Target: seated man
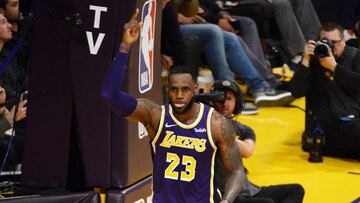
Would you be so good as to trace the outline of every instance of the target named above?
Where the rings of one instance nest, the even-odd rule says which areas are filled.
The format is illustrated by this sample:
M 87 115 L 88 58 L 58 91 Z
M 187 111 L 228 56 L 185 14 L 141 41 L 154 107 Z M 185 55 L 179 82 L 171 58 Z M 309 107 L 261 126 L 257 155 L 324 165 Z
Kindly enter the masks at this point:
M 270 65 L 267 61 L 264 55 L 257 27 L 255 22 L 251 18 L 243 16 L 233 16 L 228 13 L 224 10 L 217 6 L 217 4 L 212 0 L 199 0 L 201 8 L 199 14 L 202 17 L 208 22 L 218 25 L 222 29 L 229 32 L 237 34 L 241 45 L 243 46 L 246 53 L 256 69 L 266 81 L 270 84 L 273 89 L 280 85 L 280 81 L 276 79 L 273 73 Z
M 265 7 L 269 7 L 272 9 L 263 9 L 266 10 L 272 10 L 271 12 L 274 17 L 277 24 L 282 37 L 282 41 L 286 48 L 288 54 L 294 63 L 299 62 L 301 58 L 302 48 L 305 46 L 306 40 L 316 39 L 316 35 L 321 25 L 320 21 L 314 8 L 311 0 L 262 0 L 258 1 L 255 1 L 257 5 Z M 233 15 L 242 15 L 239 9 L 232 9 L 228 11 Z M 239 7 L 242 6 L 240 1 Z
M 325 144 L 322 149 L 324 155 L 355 158 L 360 160 L 360 118 L 360 50 L 345 45 L 343 28 L 339 25 L 330 23 L 322 26 L 319 33 L 319 39 L 326 40 L 328 44 L 320 53 L 319 46 L 312 40 L 308 41 L 305 47 L 302 61 L 298 65 L 294 76 L 290 82 L 289 88 L 295 97 L 299 97 L 306 96 L 308 107 L 316 119 L 315 123 L 325 137 Z
M 5 105 L 8 103 L 6 92 L 4 88 L 0 85 L 0 136 L 1 140 L 0 153 L 0 163 L 2 163 L 8 147 L 9 137 L 5 137 L 5 139 L 1 139 L 4 137 L 4 132 L 14 126 L 13 125 L 14 121 L 19 121 L 26 117 L 26 106 L 27 100 L 21 98 L 18 104 L 18 107 L 10 106 L 11 110 L 8 110 Z M 7 64 L 8 54 L 4 49 L 4 45 L 9 42 L 12 38 L 12 34 L 11 30 L 12 26 L 0 11 L 0 70 L 4 70 L 9 65 L 15 66 L 16 64 L 10 62 Z M 15 138 L 15 142 L 20 144 L 16 145 L 22 145 L 22 137 L 16 136 Z M 19 152 L 18 155 L 21 156 L 22 152 Z M 18 147 L 19 151 L 23 147 Z M 14 118 L 16 113 L 16 120 Z M 17 110 L 17 112 L 14 111 Z
M 0 0 L 0 13 L 3 13 L 6 18 L 11 25 L 12 35 L 12 39 L 6 43 L 0 57 L 0 61 L 4 62 L 6 57 L 13 54 L 12 58 L 10 58 L 9 64 L 3 69 L 0 75 L 0 85 L 6 90 L 7 98 L 7 107 L 10 108 L 17 103 L 22 92 L 26 91 L 28 79 L 28 69 L 29 55 L 31 36 L 31 17 L 23 18 L 21 13 L 19 9 L 20 0 Z
M 184 35 L 196 35 L 203 45 L 204 52 L 206 56 L 207 64 L 212 71 L 215 79 L 218 80 L 229 80 L 236 81 L 233 72 L 249 87 L 249 93 L 253 96 L 255 103 L 259 106 L 282 106 L 291 102 L 292 98 L 289 92 L 277 90 L 271 87 L 271 86 L 259 73 L 251 62 L 244 49 L 240 43 L 237 36 L 233 33 L 222 30 L 219 26 L 206 23 L 204 19 L 197 15 L 191 17 L 187 17 L 179 12 L 178 17 L 180 24 L 180 32 Z
M 264 187 L 260 187 L 253 184 L 245 177 L 245 182 L 240 193 L 234 202 L 244 203 L 249 202 L 282 202 L 301 203 L 304 196 L 304 190 L 302 186 L 298 184 L 275 185 Z M 241 112 L 242 104 L 243 102 L 238 85 L 234 82 L 223 80 L 225 81 L 216 81 L 213 86 L 212 91 L 225 91 L 226 99 L 222 102 L 215 102 L 214 105 L 215 109 L 224 116 L 231 118 L 236 114 Z M 248 159 L 253 153 L 255 149 L 255 141 L 256 139 L 254 131 L 249 127 L 234 120 L 230 120 L 233 125 L 234 125 L 238 139 L 237 140 L 237 144 L 239 148 L 241 156 Z M 216 165 L 215 180 L 218 188 L 221 193 L 223 192 L 224 184 L 224 179 L 226 176 L 223 171 L 221 160 L 216 159 Z
M 18 111 L 15 113 L 16 108 L 14 106 L 10 111 L 5 107 L 6 95 L 5 89 L 0 86 L 0 174 L 9 162 L 7 155 L 8 156 L 14 152 L 14 149 L 17 150 L 15 156 L 15 162 L 18 163 L 21 158 L 21 149 L 19 148 L 15 149 L 15 147 L 11 147 L 11 142 L 15 142 L 15 145 L 21 144 L 23 140 L 17 136 L 16 136 L 14 141 L 10 141 L 13 139 L 13 136 L 9 136 L 5 135 L 5 132 L 13 127 L 14 121 L 19 121 L 26 117 L 26 107 L 25 105 L 27 101 L 25 99 L 19 102 Z M 16 114 L 16 120 L 14 118 Z M 0 18 L 1 20 L 1 13 Z

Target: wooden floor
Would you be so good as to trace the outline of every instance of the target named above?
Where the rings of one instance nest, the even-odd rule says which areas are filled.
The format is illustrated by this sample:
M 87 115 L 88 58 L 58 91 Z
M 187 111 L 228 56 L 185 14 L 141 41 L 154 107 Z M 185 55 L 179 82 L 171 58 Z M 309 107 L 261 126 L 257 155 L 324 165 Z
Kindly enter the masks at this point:
M 304 112 L 298 108 L 278 107 L 265 107 L 260 109 L 259 115 L 241 115 L 235 118 L 253 128 L 257 136 L 257 143 L 255 153 L 252 157 L 244 162 L 249 171 L 249 178 L 256 184 L 261 186 L 290 183 L 301 183 L 305 189 L 304 203 L 341 203 L 360 202 L 360 185 L 360 161 L 324 157 L 324 163 L 311 163 L 307 161 L 308 153 L 301 150 L 301 134 L 304 128 Z M 292 104 L 304 108 L 304 99 L 297 99 Z

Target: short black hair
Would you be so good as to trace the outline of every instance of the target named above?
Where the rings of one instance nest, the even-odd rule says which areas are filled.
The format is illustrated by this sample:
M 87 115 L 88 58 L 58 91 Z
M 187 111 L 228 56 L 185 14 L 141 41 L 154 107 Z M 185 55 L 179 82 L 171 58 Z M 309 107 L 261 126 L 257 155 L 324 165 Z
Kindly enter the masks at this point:
M 4 9 L 5 11 L 6 5 L 8 2 L 8 0 L 0 0 L 0 8 Z
M 170 69 L 168 77 L 171 78 L 169 77 L 173 74 L 185 74 L 187 73 L 191 75 L 194 82 L 198 81 L 197 80 L 197 71 L 190 67 L 186 65 L 173 65 Z
M 320 33 L 323 32 L 328 32 L 336 30 L 338 30 L 340 34 L 341 39 L 344 39 L 345 35 L 344 37 L 344 28 L 339 24 L 333 22 L 330 22 L 323 24 L 320 29 L 318 35 L 320 38 Z

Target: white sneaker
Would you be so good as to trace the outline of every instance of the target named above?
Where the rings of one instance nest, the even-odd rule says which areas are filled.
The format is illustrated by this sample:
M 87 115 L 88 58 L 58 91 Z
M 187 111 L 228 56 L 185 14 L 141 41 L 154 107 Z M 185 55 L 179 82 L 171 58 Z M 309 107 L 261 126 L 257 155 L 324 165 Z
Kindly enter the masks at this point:
M 224 6 L 227 7 L 234 7 L 238 6 L 240 2 L 238 1 L 225 1 Z

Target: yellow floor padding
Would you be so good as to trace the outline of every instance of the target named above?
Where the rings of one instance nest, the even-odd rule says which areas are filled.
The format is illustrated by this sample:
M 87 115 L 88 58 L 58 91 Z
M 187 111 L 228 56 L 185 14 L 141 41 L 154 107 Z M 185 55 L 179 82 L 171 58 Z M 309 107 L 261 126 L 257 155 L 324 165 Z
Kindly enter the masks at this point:
M 355 160 L 325 157 L 323 163 L 311 163 L 307 161 L 308 153 L 301 150 L 301 134 L 304 128 L 304 112 L 298 108 L 280 107 L 260 108 L 260 113 L 257 115 L 241 115 L 236 117 L 237 120 L 253 128 L 257 136 L 257 141 L 255 153 L 251 158 L 243 161 L 249 171 L 249 179 L 258 185 L 262 186 L 278 184 L 295 183 L 301 183 L 305 189 L 304 203 L 349 203 L 360 198 L 360 162 Z M 305 99 L 302 98 L 295 101 L 291 104 L 304 108 Z

